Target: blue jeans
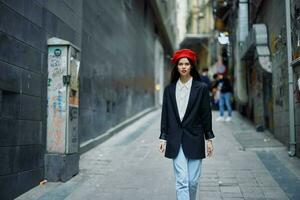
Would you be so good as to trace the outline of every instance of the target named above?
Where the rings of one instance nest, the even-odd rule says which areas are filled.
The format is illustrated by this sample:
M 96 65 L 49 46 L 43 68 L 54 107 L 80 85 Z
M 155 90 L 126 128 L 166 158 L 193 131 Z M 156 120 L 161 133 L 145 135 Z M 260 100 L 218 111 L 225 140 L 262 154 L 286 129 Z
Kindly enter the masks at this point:
M 228 113 L 228 116 L 231 117 L 232 113 L 231 100 L 232 94 L 231 92 L 228 92 L 224 93 L 220 93 L 219 103 L 220 115 L 221 116 L 223 117 L 224 115 L 224 104 L 226 105 Z
M 181 146 L 178 155 L 173 161 L 174 172 L 176 180 L 176 192 L 177 200 L 195 200 L 197 191 L 198 181 L 201 174 L 202 159 L 196 159 L 198 160 L 191 159 L 187 159 L 184 154 Z

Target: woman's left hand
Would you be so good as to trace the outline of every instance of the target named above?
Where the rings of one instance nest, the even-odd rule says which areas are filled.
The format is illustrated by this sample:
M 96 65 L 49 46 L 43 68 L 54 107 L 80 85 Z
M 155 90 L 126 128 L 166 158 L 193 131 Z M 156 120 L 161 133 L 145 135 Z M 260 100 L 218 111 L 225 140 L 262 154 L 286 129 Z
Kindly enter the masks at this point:
M 166 146 L 166 140 L 160 140 L 159 149 L 160 152 L 163 153 L 165 152 Z
M 213 152 L 213 147 L 212 140 L 208 140 L 207 143 L 207 156 L 210 157 L 212 156 Z

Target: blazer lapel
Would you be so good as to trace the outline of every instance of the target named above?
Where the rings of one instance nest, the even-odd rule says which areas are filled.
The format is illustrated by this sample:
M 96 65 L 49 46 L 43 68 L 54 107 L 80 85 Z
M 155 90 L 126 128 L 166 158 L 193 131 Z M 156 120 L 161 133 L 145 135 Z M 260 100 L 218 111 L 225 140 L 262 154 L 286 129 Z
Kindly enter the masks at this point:
M 197 93 L 196 89 L 195 91 L 196 87 L 196 84 L 194 79 L 193 78 L 192 83 L 190 94 L 188 103 L 186 111 L 184 116 L 182 120 L 182 122 L 185 120 L 191 111 L 194 103 L 196 99 Z
M 173 83 L 171 86 L 170 90 L 171 96 L 172 105 L 173 105 L 175 113 L 176 116 L 175 116 L 179 124 L 180 123 L 181 123 L 179 115 L 179 113 L 176 100 L 176 83 Z

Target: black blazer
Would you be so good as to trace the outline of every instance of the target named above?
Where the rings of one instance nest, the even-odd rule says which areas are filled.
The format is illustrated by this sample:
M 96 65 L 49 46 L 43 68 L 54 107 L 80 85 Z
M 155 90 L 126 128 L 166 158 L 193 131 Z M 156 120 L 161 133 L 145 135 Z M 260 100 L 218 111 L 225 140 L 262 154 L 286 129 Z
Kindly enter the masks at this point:
M 190 159 L 200 159 L 205 158 L 205 139 L 215 138 L 212 129 L 211 112 L 209 92 L 207 85 L 203 83 L 194 79 L 193 78 L 190 95 L 186 111 L 182 121 L 180 121 L 175 95 L 176 83 L 172 83 L 167 86 L 164 91 L 161 121 L 161 133 L 159 138 L 167 141 L 165 157 L 170 158 L 176 158 L 179 152 L 180 144 L 182 145 L 183 151 L 186 157 Z

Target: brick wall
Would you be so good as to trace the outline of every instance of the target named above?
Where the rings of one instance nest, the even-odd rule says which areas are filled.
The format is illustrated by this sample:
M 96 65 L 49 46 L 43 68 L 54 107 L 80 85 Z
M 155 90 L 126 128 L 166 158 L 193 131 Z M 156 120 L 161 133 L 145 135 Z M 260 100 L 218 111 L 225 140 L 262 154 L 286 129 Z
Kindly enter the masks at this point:
M 63 1 L 55 0 L 51 1 L 17 0 L 0 0 L 0 95 L 1 93 L 0 107 L 0 199 L 12 199 L 35 186 L 44 178 L 44 160 L 46 128 L 47 53 L 47 38 L 54 36 L 64 38 L 80 46 L 81 27 L 74 21 L 80 21 L 82 17 L 78 16 L 78 11 L 82 6 L 77 7 L 69 1 Z M 75 0 L 76 3 L 81 4 L 81 0 Z M 72 16 L 72 18 L 66 16 Z

